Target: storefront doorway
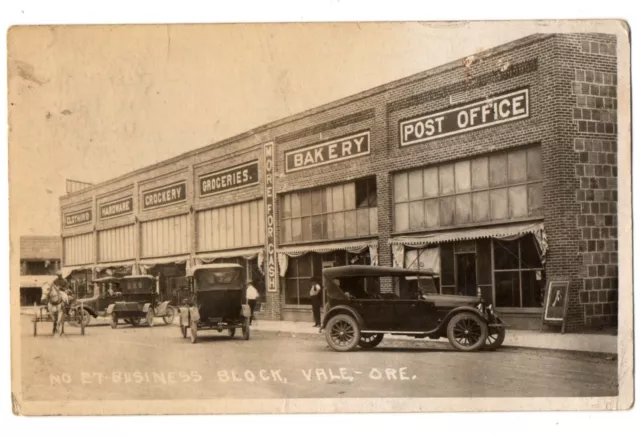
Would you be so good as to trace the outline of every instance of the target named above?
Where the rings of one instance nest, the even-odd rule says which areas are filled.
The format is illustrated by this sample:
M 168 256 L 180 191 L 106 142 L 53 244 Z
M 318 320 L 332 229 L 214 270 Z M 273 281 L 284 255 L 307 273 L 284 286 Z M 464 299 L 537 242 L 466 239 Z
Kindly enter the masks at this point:
M 21 306 L 32 306 L 35 304 L 39 304 L 42 296 L 42 288 L 38 287 L 30 287 L 26 288 L 20 288 L 20 294 Z

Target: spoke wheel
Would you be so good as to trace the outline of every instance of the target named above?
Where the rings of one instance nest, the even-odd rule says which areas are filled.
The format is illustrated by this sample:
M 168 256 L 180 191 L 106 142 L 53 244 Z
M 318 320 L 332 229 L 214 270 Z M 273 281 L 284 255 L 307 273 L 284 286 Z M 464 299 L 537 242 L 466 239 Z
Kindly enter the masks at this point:
M 325 331 L 325 337 L 329 345 L 336 351 L 351 351 L 360 343 L 360 329 L 356 321 L 352 316 L 344 314 L 340 314 L 331 318 L 328 322 Z
M 360 340 L 358 344 L 360 347 L 369 349 L 374 348 L 381 343 L 381 342 L 385 334 L 361 334 Z
M 506 331 L 504 327 L 494 327 L 490 329 L 487 339 L 483 348 L 490 351 L 493 351 L 499 348 L 503 343 L 505 339 L 506 335 Z
M 146 320 L 147 324 L 149 327 L 153 327 L 154 323 L 154 319 L 155 315 L 154 310 L 151 308 L 149 308 L 147 313 L 146 316 Z
M 468 312 L 469 313 L 460 313 L 454 316 L 449 322 L 447 329 L 447 336 L 449 341 L 453 347 L 460 351 L 476 351 L 484 345 L 488 335 L 488 328 L 486 323 L 477 314 Z
M 175 312 L 173 307 L 169 306 L 167 306 L 165 314 L 163 317 L 164 322 L 168 325 L 172 324 L 175 316 Z
M 91 314 L 86 310 L 81 310 L 83 311 L 79 311 L 80 316 L 79 320 L 82 327 L 87 327 L 90 323 L 91 318 Z

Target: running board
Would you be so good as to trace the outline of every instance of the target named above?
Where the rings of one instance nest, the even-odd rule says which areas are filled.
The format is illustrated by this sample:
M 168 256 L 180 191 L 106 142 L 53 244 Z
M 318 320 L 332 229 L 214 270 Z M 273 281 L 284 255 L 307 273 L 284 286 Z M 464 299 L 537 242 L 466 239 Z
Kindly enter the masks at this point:
M 432 331 L 393 331 L 373 330 L 361 330 L 361 333 L 372 334 L 381 334 L 404 335 L 426 335 L 433 334 L 436 332 Z

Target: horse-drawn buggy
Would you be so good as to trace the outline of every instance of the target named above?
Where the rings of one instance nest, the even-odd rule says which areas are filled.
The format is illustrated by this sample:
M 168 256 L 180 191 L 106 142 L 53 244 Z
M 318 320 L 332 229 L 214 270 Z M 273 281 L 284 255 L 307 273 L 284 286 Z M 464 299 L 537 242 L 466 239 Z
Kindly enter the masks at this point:
M 38 331 L 38 324 L 44 322 L 52 322 L 53 326 L 52 334 L 64 335 L 64 326 L 65 322 L 69 322 L 73 325 L 80 326 L 81 333 L 84 337 L 86 323 L 85 321 L 86 313 L 82 308 L 82 303 L 79 305 L 74 304 L 75 297 L 65 285 L 64 280 L 60 279 L 51 283 L 47 283 L 42 288 L 41 306 L 34 302 L 33 335 L 37 337 Z
M 101 279 L 106 281 L 104 282 L 114 283 L 113 287 L 117 289 L 115 293 L 116 298 L 114 303 L 110 304 L 107 309 L 107 313 L 111 320 L 111 327 L 115 329 L 118 324 L 118 320 L 122 319 L 133 326 L 138 326 L 142 320 L 150 327 L 154 325 L 154 317 L 162 317 L 166 324 L 170 324 L 174 321 L 175 311 L 168 301 L 160 301 L 159 292 L 158 281 L 156 277 L 149 275 L 133 275 L 120 278 Z
M 220 332 L 227 329 L 229 337 L 234 337 L 237 328 L 242 329 L 243 338 L 248 341 L 250 337 L 250 323 L 251 313 L 250 308 L 246 303 L 246 292 L 243 266 L 235 264 L 211 264 L 196 266 L 193 271 L 193 277 L 190 278 L 188 295 L 180 309 L 180 327 L 183 338 L 187 338 L 187 330 L 190 329 L 192 343 L 197 342 L 198 330 L 210 329 Z

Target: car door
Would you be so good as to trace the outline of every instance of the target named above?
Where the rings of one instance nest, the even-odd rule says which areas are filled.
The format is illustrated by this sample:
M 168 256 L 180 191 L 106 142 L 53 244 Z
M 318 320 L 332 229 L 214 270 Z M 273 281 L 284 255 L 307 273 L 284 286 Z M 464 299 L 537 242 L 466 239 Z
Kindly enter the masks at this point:
M 361 315 L 364 321 L 363 329 L 368 330 L 379 330 L 388 331 L 393 329 L 393 321 L 395 317 L 395 312 L 388 301 L 377 299 L 357 299 L 351 304 Z
M 398 331 L 404 331 L 419 332 L 432 330 L 437 324 L 437 316 L 434 303 L 418 299 L 403 299 L 401 300 L 395 300 L 394 304 L 396 323 L 395 329 Z

